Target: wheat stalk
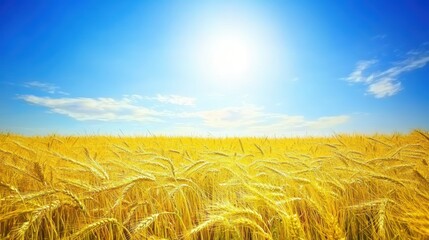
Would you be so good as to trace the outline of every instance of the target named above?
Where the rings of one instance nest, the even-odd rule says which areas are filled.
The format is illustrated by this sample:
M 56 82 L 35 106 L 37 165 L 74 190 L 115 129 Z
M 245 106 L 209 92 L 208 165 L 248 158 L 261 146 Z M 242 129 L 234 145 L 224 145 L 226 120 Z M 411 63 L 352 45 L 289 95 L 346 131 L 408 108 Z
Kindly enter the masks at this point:
M 137 176 L 139 177 L 130 178 L 126 179 L 126 180 L 119 183 L 103 186 L 90 190 L 93 192 L 99 192 L 115 190 L 116 189 L 121 188 L 132 183 L 138 182 L 141 181 L 155 182 L 156 181 L 155 177 L 151 176 Z
M 22 224 L 19 228 L 14 231 L 13 236 L 14 239 L 25 239 L 25 236 L 27 231 L 30 227 L 30 226 L 47 212 L 52 211 L 58 208 L 62 205 L 60 201 L 55 201 L 51 203 L 40 207 L 31 212 L 31 214 L 30 219 Z
M 59 191 L 59 192 L 64 194 L 72 199 L 81 210 L 86 214 L 88 214 L 88 211 L 86 207 L 80 199 L 72 192 L 68 190 L 63 190 Z
M 132 231 L 133 234 L 135 234 L 147 228 L 157 220 L 159 216 L 163 215 L 172 214 L 176 214 L 173 212 L 162 212 L 160 213 L 156 213 L 149 216 L 145 218 L 136 224 Z
M 388 202 L 389 201 L 383 201 L 379 206 L 379 210 L 377 216 L 378 217 L 377 222 L 377 232 L 379 236 L 382 240 L 386 239 L 386 231 L 385 227 L 386 221 L 386 206 Z
M 242 226 L 246 227 L 251 230 L 256 231 L 257 234 L 265 239 L 272 239 L 270 231 L 269 233 L 265 232 L 265 231 L 263 228 L 253 221 L 247 218 L 243 217 L 239 217 L 231 222 L 231 225 L 236 226 L 234 225 Z
M 9 184 L 2 181 L 0 181 L 0 186 L 5 188 L 12 192 L 16 193 L 21 199 L 21 194 L 16 187 L 13 186 Z
M 93 232 L 97 229 L 102 227 L 108 224 L 112 224 L 116 226 L 120 226 L 120 224 L 116 218 L 104 218 L 97 221 L 87 225 L 79 230 L 79 231 L 70 236 L 68 239 L 72 240 L 77 239 L 82 239 L 84 236 L 89 234 Z
M 228 220 L 221 216 L 214 216 L 212 217 L 193 228 L 187 233 L 187 236 L 191 236 L 195 234 L 199 233 L 203 231 L 219 224 L 220 225 L 225 222 L 228 222 Z

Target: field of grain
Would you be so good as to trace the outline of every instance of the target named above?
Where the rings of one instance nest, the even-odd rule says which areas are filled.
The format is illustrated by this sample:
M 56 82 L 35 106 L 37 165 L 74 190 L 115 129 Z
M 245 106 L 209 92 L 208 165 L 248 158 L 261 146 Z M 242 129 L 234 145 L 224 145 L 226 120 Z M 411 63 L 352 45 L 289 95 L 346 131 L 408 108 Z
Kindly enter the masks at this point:
M 0 134 L 0 239 L 429 239 L 429 133 L 422 131 L 414 131 L 406 135 L 338 135 L 327 138 L 308 137 L 279 139 L 255 138 L 216 138 L 69 136 L 26 137 L 10 134 Z

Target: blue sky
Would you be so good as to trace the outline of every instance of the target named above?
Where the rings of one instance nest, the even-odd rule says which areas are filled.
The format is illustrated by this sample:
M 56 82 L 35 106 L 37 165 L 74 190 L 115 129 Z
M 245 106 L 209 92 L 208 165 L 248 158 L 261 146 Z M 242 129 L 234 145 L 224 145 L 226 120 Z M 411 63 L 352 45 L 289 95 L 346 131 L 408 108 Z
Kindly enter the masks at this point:
M 373 1 L 341 1 L 331 5 L 321 1 L 73 1 L 7 1 L 0 2 L 0 131 L 32 135 L 39 134 L 122 134 L 132 135 L 147 134 L 214 136 L 274 136 L 323 135 L 337 133 L 407 132 L 415 128 L 429 129 L 429 2 L 413 0 Z

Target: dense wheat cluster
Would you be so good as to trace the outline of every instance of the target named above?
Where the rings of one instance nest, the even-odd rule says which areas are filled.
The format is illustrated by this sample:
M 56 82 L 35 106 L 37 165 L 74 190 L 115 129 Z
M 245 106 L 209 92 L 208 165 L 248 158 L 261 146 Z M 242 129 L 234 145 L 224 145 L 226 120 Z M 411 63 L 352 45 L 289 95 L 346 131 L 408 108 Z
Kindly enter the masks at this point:
M 429 234 L 429 136 L 427 132 L 415 131 L 407 135 L 339 135 L 327 138 L 291 138 L 287 139 L 235 138 L 113 137 L 100 136 L 64 137 L 60 136 L 26 137 L 8 134 L 0 135 L 0 239 L 427 239 Z

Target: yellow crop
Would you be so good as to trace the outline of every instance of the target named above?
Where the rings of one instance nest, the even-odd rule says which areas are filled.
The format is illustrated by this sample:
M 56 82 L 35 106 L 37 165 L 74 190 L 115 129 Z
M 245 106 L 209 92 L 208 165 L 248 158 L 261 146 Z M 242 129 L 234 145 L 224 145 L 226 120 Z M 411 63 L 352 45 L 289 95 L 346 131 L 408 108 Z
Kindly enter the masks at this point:
M 25 137 L 11 134 L 0 134 L 0 239 L 291 239 L 429 239 L 429 133 L 422 131 L 414 131 L 409 134 L 373 135 L 338 135 L 326 138 L 316 137 L 278 139 L 262 138 L 221 138 L 76 136 Z

